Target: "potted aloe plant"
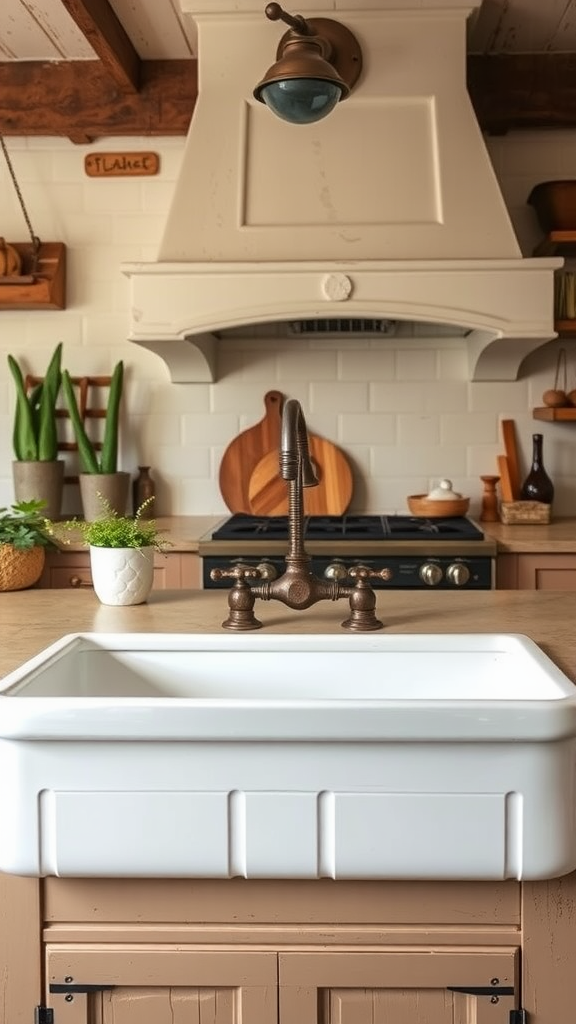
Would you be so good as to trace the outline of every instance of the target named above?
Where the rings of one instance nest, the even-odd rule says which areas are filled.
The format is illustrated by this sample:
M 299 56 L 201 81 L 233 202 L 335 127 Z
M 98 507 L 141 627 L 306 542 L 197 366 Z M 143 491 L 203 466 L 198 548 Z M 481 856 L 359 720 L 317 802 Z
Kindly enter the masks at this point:
M 66 368 L 62 373 L 62 388 L 77 444 L 80 463 L 79 480 L 84 516 L 87 521 L 96 520 L 102 513 L 101 496 L 105 498 L 111 508 L 121 515 L 126 511 L 130 478 L 130 473 L 118 470 L 119 417 L 123 387 L 124 365 L 120 359 L 113 370 L 104 422 L 104 433 L 101 448 L 96 445 L 87 434 L 79 408 L 71 376 Z
M 13 355 L 7 355 L 8 363 L 16 388 L 16 401 L 13 432 L 13 445 L 15 460 L 12 465 L 15 496 L 17 501 L 43 501 L 47 518 L 58 519 L 61 509 L 64 478 L 64 461 L 58 457 L 57 414 L 56 405 L 61 383 L 61 368 L 62 342 L 54 350 L 44 377 L 36 386 L 28 390 L 21 367 Z
M 119 514 L 105 497 L 99 495 L 100 515 L 92 521 L 70 520 L 55 527 L 55 533 L 62 539 L 62 530 L 75 532 L 89 548 L 92 580 L 96 595 L 104 605 L 131 605 L 145 602 L 153 586 L 154 572 L 154 552 L 165 552 L 170 542 L 162 538 L 154 520 L 145 518 L 153 497 L 142 503 L 133 516 Z

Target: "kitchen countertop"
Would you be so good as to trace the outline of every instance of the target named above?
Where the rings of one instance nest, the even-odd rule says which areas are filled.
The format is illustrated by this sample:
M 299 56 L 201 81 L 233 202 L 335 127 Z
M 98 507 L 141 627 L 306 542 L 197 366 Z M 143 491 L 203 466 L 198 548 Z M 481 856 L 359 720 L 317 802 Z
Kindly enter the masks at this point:
M 576 553 L 576 517 L 558 518 L 547 525 L 505 525 L 501 523 L 478 523 L 488 541 L 493 541 L 498 552 L 513 553 Z M 211 533 L 230 516 L 230 512 L 221 515 L 175 516 L 157 517 L 156 522 L 159 529 L 171 543 L 170 552 L 197 552 L 209 544 L 213 552 L 217 552 L 218 543 L 210 540 Z M 334 553 L 334 545 L 326 541 L 308 542 L 307 547 L 312 553 Z M 62 549 L 72 551 L 85 549 L 85 544 L 72 539 L 61 545 Z M 283 553 L 287 545 L 278 542 L 273 551 L 271 546 L 268 554 Z M 389 542 L 381 541 L 378 548 L 379 553 L 385 554 Z M 254 542 L 248 542 L 243 544 L 243 553 L 248 554 Z M 477 546 L 463 553 L 473 554 L 479 551 Z M 345 546 L 339 546 L 338 551 L 343 555 L 347 553 Z M 409 551 L 416 551 L 412 541 Z M 260 542 L 257 542 L 256 552 L 261 549 Z M 397 549 L 400 542 L 395 542 Z M 442 553 L 440 545 L 437 550 Z
M 518 525 L 507 525 L 500 523 L 479 523 L 485 534 L 495 540 L 498 553 L 576 553 L 576 518 L 567 517 L 553 520 L 548 524 L 534 525 L 530 524 Z
M 217 515 L 180 516 L 158 516 L 155 520 L 158 529 L 166 540 L 170 542 L 169 551 L 176 553 L 198 551 L 200 539 L 209 534 L 222 522 L 227 518 L 229 514 Z M 59 540 L 58 545 L 63 551 L 76 551 L 85 550 L 86 545 L 72 533 L 68 534 L 63 531 L 62 535 L 66 541 Z
M 227 594 L 222 591 L 154 591 L 146 604 L 129 607 L 102 606 L 91 590 L 31 590 L 0 593 L 0 677 L 65 634 L 77 632 L 128 632 L 221 633 L 221 624 L 227 613 Z M 520 633 L 530 636 L 572 680 L 576 683 L 576 593 L 543 591 L 421 592 L 395 592 L 377 593 L 377 611 L 388 633 Z M 294 611 L 277 602 L 258 601 L 255 609 L 265 628 L 254 632 L 255 636 L 270 633 L 296 634 L 304 633 L 343 634 L 340 623 L 348 611 L 348 601 L 323 602 L 306 611 Z

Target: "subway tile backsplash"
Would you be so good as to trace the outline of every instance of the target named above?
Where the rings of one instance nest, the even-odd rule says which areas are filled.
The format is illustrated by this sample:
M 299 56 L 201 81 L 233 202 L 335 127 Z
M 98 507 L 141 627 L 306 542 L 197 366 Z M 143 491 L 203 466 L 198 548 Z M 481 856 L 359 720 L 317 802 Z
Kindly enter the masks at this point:
M 161 171 L 157 178 L 91 179 L 84 175 L 84 155 L 98 149 L 111 149 L 109 139 L 85 148 L 62 139 L 8 139 L 13 162 L 37 234 L 44 240 L 63 240 L 68 248 L 68 308 L 62 312 L 0 311 L 0 505 L 12 501 L 12 422 L 15 398 L 5 356 L 11 352 L 34 373 L 41 373 L 57 341 L 64 342 L 64 362 L 73 374 L 107 374 L 118 357 L 127 364 L 120 467 L 135 472 L 137 464 L 150 464 L 158 487 L 158 514 L 226 513 L 218 485 L 218 466 L 229 440 L 264 416 L 264 393 L 273 388 L 302 401 L 310 429 L 343 447 L 353 466 L 355 512 L 407 512 L 406 495 L 428 491 L 444 475 L 452 479 L 455 488 L 472 498 L 471 514 L 479 513 L 482 473 L 496 473 L 496 455 L 503 451 L 499 427 L 501 418 L 515 418 L 525 471 L 530 456 L 532 432 L 543 432 L 546 466 L 556 485 L 555 515 L 576 512 L 576 424 L 544 424 L 532 420 L 532 406 L 541 404 L 542 392 L 553 385 L 558 349 L 567 348 L 568 388 L 576 388 L 576 346 L 569 340 L 550 342 L 525 359 L 518 382 L 470 383 L 465 341 L 435 328 L 420 328 L 413 337 L 355 338 L 228 338 L 218 346 L 218 381 L 213 384 L 172 384 L 163 360 L 128 341 L 128 284 L 120 269 L 123 262 L 155 259 L 183 149 L 184 139 L 143 139 L 139 147 L 160 153 Z M 523 253 L 529 255 L 539 238 L 539 229 L 526 198 L 536 182 L 557 177 L 576 177 L 576 132 L 532 131 L 486 140 Z M 3 236 L 12 241 L 26 240 L 27 231 L 5 166 L 0 171 L 3 206 Z M 65 513 L 81 511 L 76 489 L 67 487 Z M 138 141 L 115 139 L 113 149 L 138 148 Z

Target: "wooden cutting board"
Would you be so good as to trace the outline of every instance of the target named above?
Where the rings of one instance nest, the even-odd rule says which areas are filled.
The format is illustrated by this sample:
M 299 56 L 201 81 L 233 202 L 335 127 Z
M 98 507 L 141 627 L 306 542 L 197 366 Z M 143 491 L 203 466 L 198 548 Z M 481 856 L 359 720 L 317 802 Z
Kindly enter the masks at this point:
M 308 515 L 341 515 L 345 513 L 351 501 L 353 489 L 352 471 L 346 456 L 339 448 L 330 442 L 309 432 L 309 448 L 319 479 L 318 486 L 303 489 L 304 512 Z M 282 479 L 279 470 L 279 453 L 277 448 L 263 456 L 251 474 L 248 492 L 251 513 L 255 515 L 288 515 L 290 483 Z
M 228 509 L 234 513 L 242 512 L 247 514 L 251 512 L 248 490 L 252 472 L 266 453 L 279 448 L 281 431 L 281 415 L 284 399 L 283 393 L 272 389 L 264 395 L 264 402 L 266 411 L 263 419 L 234 438 L 225 451 L 219 468 L 219 483 L 221 492 Z
M 517 446 L 515 420 L 505 419 L 501 423 L 502 434 L 508 467 L 510 483 L 510 491 L 512 494 L 512 500 L 517 500 L 520 496 L 521 485 L 519 459 Z

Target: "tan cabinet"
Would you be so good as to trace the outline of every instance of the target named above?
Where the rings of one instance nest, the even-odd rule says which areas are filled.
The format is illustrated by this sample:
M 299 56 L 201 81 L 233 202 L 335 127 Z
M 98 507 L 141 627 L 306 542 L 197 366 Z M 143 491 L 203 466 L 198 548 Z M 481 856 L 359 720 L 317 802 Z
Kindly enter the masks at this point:
M 496 563 L 496 589 L 553 590 L 576 591 L 576 554 L 552 554 L 548 553 L 532 554 L 499 554 Z
M 0 875 L 0 935 L 2 1024 L 31 1024 L 34 1006 L 53 1009 L 55 1024 L 280 1024 L 466 1024 L 554 1024 L 572 1019 L 576 990 L 576 935 L 572 913 L 576 900 L 576 875 L 549 882 L 520 883 L 396 882 L 149 880 L 18 879 Z
M 273 882 L 93 881 L 48 879 L 44 884 L 45 1005 L 55 1010 L 55 1024 L 181 1024 L 194 1020 L 207 1024 L 455 1024 L 509 1024 L 511 1012 L 520 1007 L 520 888 L 518 884 Z
M 506 1024 L 517 1005 L 517 951 L 444 950 L 429 947 L 416 951 L 397 950 L 382 952 L 312 952 L 279 954 L 279 1024 L 410 1024 L 501 1024 Z
M 87 948 L 48 946 L 46 958 L 48 993 L 47 1005 L 53 1008 L 56 1024 L 136 1024 L 187 1024 L 194 1021 L 210 1024 L 277 1024 L 276 978 L 277 974 L 276 955 L 271 952 L 236 951 L 211 951 L 165 945 L 145 945 L 134 948 L 95 946 Z
M 87 551 L 74 552 L 68 551 L 48 551 L 46 564 L 39 586 L 43 588 L 62 589 L 88 587 L 92 586 L 89 555 Z M 191 552 L 177 552 L 165 554 L 155 554 L 154 585 L 156 589 L 195 589 L 201 586 L 200 560 L 198 554 Z
M 449 1024 L 506 1024 L 516 1006 L 518 959 L 516 950 L 444 950 L 429 948 L 416 951 L 359 952 L 355 950 L 290 952 L 200 950 L 183 946 L 142 946 L 130 949 L 119 946 L 60 947 L 48 945 L 46 955 L 49 1006 L 54 1009 L 56 1024 L 132 1024 L 137 1013 L 138 1024 L 196 1020 L 212 1024 L 357 1024 Z

